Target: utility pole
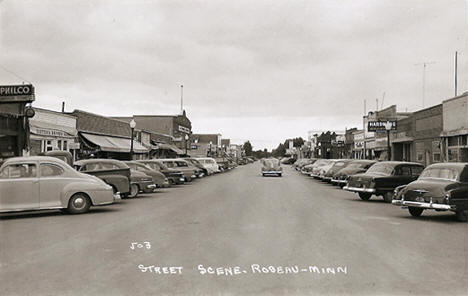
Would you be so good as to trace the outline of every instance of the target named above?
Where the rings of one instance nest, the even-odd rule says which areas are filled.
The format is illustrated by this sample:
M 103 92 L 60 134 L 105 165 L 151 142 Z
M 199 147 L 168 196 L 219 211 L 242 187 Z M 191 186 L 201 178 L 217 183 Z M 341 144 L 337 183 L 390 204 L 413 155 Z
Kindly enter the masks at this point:
M 181 114 L 183 114 L 183 85 L 180 86 L 181 90 Z
M 366 101 L 364 98 L 364 108 L 363 125 L 363 139 L 364 137 L 363 144 L 363 152 L 362 159 L 366 159 L 366 126 L 365 122 L 366 112 Z
M 458 53 L 456 50 L 455 55 L 455 65 L 454 72 L 455 72 L 454 78 L 455 94 L 455 98 L 457 95 L 457 59 Z
M 436 63 L 434 62 L 430 61 L 432 62 L 426 62 L 415 64 L 414 64 L 415 66 L 422 65 L 423 65 L 423 69 L 422 86 L 422 106 L 424 109 L 425 103 L 425 94 L 426 76 L 426 69 L 427 65 L 434 64 Z

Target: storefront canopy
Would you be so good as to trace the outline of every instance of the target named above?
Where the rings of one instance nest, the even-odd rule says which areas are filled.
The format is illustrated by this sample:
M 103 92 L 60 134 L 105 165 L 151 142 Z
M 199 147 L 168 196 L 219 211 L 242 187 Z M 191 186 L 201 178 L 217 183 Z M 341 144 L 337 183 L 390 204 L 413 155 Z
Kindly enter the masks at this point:
M 97 135 L 85 133 L 80 133 L 85 139 L 99 147 L 102 151 L 109 152 L 122 152 L 129 153 L 131 145 L 131 139 L 126 138 L 122 138 L 110 136 Z M 147 153 L 148 149 L 139 142 L 135 140 L 133 142 L 133 151 L 136 153 Z
M 175 152 L 176 154 L 181 155 L 185 155 L 185 152 L 173 145 L 162 143 L 157 143 L 157 144 L 152 146 L 152 149 L 159 150 L 157 149 L 162 149 L 171 150 Z

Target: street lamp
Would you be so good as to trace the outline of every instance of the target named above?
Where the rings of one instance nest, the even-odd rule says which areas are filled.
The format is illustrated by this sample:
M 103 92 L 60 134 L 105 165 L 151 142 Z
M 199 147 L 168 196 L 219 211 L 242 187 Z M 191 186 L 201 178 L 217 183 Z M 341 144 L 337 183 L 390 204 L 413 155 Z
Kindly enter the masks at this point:
M 384 124 L 387 135 L 387 158 L 389 162 L 391 160 L 391 156 L 390 139 L 390 131 L 392 127 L 392 123 L 389 121 L 388 121 Z
M 133 146 L 134 134 L 134 130 L 136 126 L 136 123 L 132 117 L 132 120 L 130 122 L 131 134 L 131 138 L 130 155 L 130 160 L 133 160 L 133 153 L 134 155 Z
M 187 156 L 187 142 L 189 139 L 189 138 L 188 134 L 185 134 L 185 153 Z

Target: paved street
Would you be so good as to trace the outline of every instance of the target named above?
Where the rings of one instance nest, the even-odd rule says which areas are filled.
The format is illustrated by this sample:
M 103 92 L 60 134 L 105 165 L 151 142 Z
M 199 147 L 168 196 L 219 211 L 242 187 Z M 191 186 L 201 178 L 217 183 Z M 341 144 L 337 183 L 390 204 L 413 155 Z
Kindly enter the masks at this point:
M 162 190 L 107 207 L 93 208 L 89 214 L 71 216 L 53 211 L 48 212 L 0 215 L 0 295 L 111 295 L 206 294 L 389 294 L 451 295 L 468 294 L 468 224 L 456 222 L 453 213 L 426 213 L 419 219 L 412 218 L 408 212 L 384 203 L 381 198 L 374 198 L 367 202 L 362 201 L 354 194 L 306 177 L 286 166 L 283 177 L 261 177 L 259 162 L 225 173 L 195 181 L 191 184 Z M 232 273 L 237 265 L 240 274 L 227 275 L 203 274 L 197 269 L 200 264 L 207 268 L 227 267 Z M 150 242 L 151 248 L 130 248 L 133 242 Z M 170 270 L 162 267 L 184 267 L 170 269 L 174 274 L 158 274 Z M 277 273 L 266 273 L 269 266 L 274 266 Z M 143 273 L 144 267 L 155 266 Z

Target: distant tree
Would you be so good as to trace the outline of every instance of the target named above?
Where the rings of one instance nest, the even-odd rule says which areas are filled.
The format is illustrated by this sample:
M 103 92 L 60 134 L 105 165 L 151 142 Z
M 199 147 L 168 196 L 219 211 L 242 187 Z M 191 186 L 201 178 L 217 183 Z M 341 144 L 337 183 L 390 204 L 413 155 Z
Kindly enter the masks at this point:
M 246 141 L 243 145 L 243 146 L 245 153 L 246 156 L 250 156 L 254 155 L 252 153 L 253 151 L 251 143 L 248 141 Z
M 272 155 L 275 157 L 283 157 L 285 155 L 286 151 L 286 146 L 284 144 L 280 143 L 277 148 L 272 151 Z

